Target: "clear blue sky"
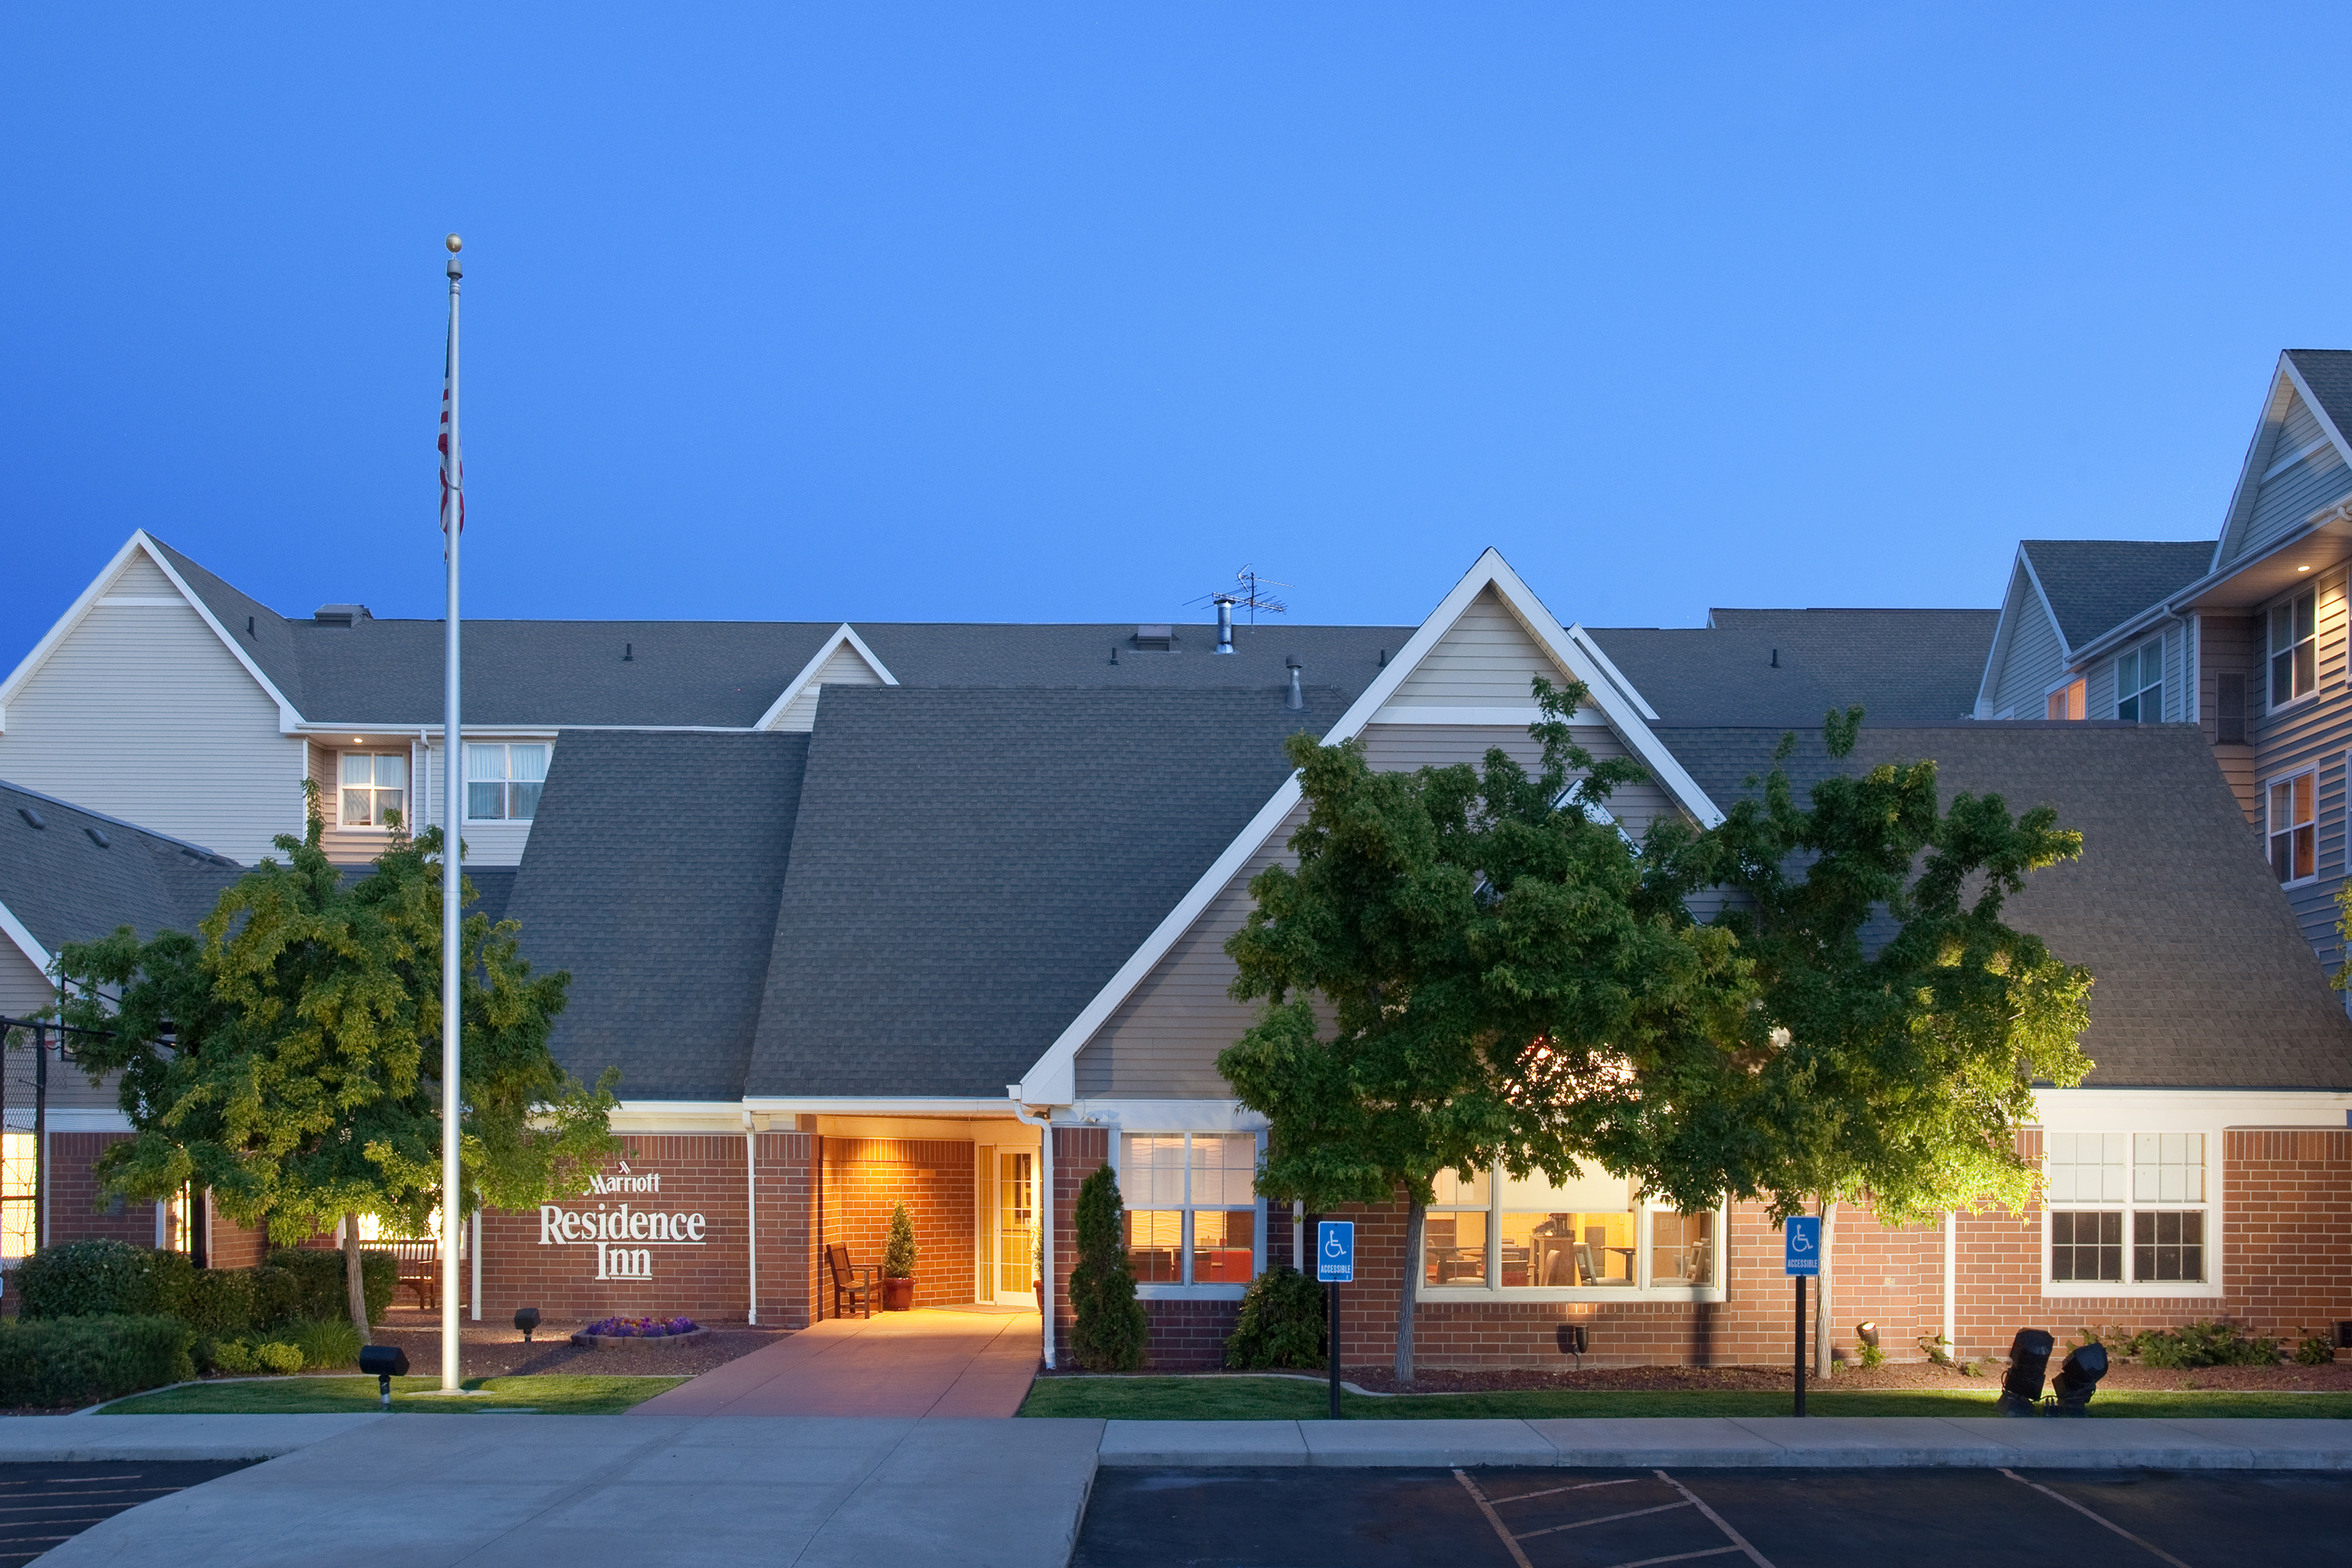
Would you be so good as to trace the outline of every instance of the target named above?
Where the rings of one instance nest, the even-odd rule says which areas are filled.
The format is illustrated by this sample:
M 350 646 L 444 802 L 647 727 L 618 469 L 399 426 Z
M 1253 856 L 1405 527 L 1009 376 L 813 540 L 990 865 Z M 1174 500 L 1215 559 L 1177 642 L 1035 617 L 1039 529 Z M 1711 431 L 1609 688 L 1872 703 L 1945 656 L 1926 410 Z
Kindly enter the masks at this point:
M 440 614 L 435 468 L 446 230 L 467 239 L 469 615 L 788 618 L 1161 619 L 1253 561 L 1313 620 L 1416 621 L 1484 544 L 1499 545 L 1562 616 L 1596 625 L 1698 623 L 1710 605 L 1991 605 L 2019 536 L 2200 537 L 2214 532 L 2278 349 L 2352 346 L 2339 107 L 2313 68 L 2352 57 L 2352 7 L 2336 6 L 785 5 L 626 8 L 565 6 L 16 7 L 9 21 L 5 385 L 0 670 L 11 666 L 133 528 L 145 525 L 285 612 L 360 598 L 385 616 Z

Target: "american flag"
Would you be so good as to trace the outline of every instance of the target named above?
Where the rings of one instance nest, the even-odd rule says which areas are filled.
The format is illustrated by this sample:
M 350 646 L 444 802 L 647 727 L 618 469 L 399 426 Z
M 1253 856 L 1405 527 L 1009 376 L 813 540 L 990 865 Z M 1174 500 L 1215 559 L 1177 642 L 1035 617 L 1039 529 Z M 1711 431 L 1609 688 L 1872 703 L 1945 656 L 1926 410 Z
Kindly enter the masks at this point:
M 445 353 L 445 383 L 437 446 L 440 456 L 441 526 L 446 534 L 448 528 L 453 461 L 458 490 L 457 510 L 458 529 L 461 532 L 465 525 L 462 483 L 462 452 L 457 453 L 453 459 L 451 416 L 451 356 Z

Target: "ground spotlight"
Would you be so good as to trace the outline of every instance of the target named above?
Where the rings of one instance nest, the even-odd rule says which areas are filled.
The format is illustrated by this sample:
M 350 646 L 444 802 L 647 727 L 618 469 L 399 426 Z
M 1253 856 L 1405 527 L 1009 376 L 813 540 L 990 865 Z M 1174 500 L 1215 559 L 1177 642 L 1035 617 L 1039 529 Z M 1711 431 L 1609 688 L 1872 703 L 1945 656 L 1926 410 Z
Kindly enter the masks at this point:
M 1856 1325 L 1855 1331 L 1858 1339 L 1862 1344 L 1876 1349 L 1880 1343 L 1878 1330 L 1875 1321 L 1864 1321 Z
M 541 1321 L 541 1311 L 534 1307 L 525 1307 L 517 1310 L 513 1320 L 515 1327 L 522 1332 L 527 1344 L 531 1342 L 532 1332 Z
M 2037 1415 L 2049 1358 L 2055 1342 L 2050 1332 L 2035 1329 L 2021 1329 L 2015 1334 L 2009 1356 L 2009 1369 L 2002 1381 L 2002 1391 L 1996 1403 L 1997 1413 L 2008 1415 Z
M 379 1376 L 381 1404 L 384 1409 L 390 1409 L 391 1380 L 394 1376 L 404 1376 L 409 1373 L 410 1364 L 404 1350 L 397 1346 L 370 1345 L 362 1348 L 360 1357 L 360 1369 L 363 1374 Z
M 2056 1400 L 2055 1415 L 2068 1416 L 2086 1416 L 2088 1404 L 2108 1366 L 2107 1353 L 2102 1344 L 2092 1342 L 2076 1348 L 2068 1354 L 2057 1377 L 2052 1383 Z
M 1559 1323 L 1556 1329 L 1556 1342 L 1560 1352 L 1576 1356 L 1579 1372 L 1581 1367 L 1581 1356 L 1589 1349 L 1589 1331 L 1587 1325 L 1580 1323 Z

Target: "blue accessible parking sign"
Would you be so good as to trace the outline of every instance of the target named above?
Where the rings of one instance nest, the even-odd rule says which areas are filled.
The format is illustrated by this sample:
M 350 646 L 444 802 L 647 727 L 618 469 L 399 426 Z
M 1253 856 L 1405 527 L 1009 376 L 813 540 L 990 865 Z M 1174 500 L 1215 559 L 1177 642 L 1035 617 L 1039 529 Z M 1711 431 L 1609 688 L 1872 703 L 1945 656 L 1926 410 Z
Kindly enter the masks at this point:
M 1784 1274 L 1795 1277 L 1818 1277 L 1820 1269 L 1821 1219 L 1817 1216 L 1794 1216 L 1784 1223 Z
M 1321 1283 L 1352 1283 L 1352 1267 L 1355 1227 L 1353 1222 L 1324 1220 L 1318 1223 L 1316 1279 Z

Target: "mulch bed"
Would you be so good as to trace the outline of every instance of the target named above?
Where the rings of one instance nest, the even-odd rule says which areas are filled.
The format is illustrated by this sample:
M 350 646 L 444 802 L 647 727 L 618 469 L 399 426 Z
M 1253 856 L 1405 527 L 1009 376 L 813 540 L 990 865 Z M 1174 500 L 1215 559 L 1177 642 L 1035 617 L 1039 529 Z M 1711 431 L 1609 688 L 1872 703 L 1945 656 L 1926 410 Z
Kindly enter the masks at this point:
M 1581 1372 L 1528 1369 L 1454 1370 L 1420 1369 L 1409 1392 L 1422 1394 L 1509 1391 L 1779 1392 L 1791 1386 L 1791 1366 L 1704 1368 L 1672 1366 L 1595 1367 Z M 2269 1391 L 2352 1391 L 2352 1362 L 2319 1367 L 2295 1364 L 2165 1370 L 2118 1362 L 2101 1382 L 2105 1389 Z M 1829 1384 L 1813 1381 L 1811 1387 L 1858 1391 L 1895 1391 L 1927 1388 L 1996 1388 L 2002 1373 L 2001 1363 L 1980 1363 L 1978 1377 L 1931 1363 L 1890 1363 L 1866 1370 L 1855 1365 L 1842 1365 Z M 1389 1367 L 1347 1368 L 1346 1380 L 1374 1393 L 1400 1392 Z
M 603 1348 L 572 1345 L 568 1338 L 593 1320 L 548 1320 L 535 1329 L 530 1345 L 509 1321 L 465 1322 L 461 1331 L 461 1374 L 469 1378 L 558 1372 L 589 1375 L 692 1375 L 713 1369 L 785 1337 L 791 1331 L 725 1322 L 705 1323 L 706 1332 L 685 1338 L 684 1342 L 606 1341 Z M 440 1344 L 437 1314 L 394 1309 L 376 1329 L 373 1342 L 399 1345 L 407 1352 L 413 1371 L 428 1373 L 439 1365 Z

